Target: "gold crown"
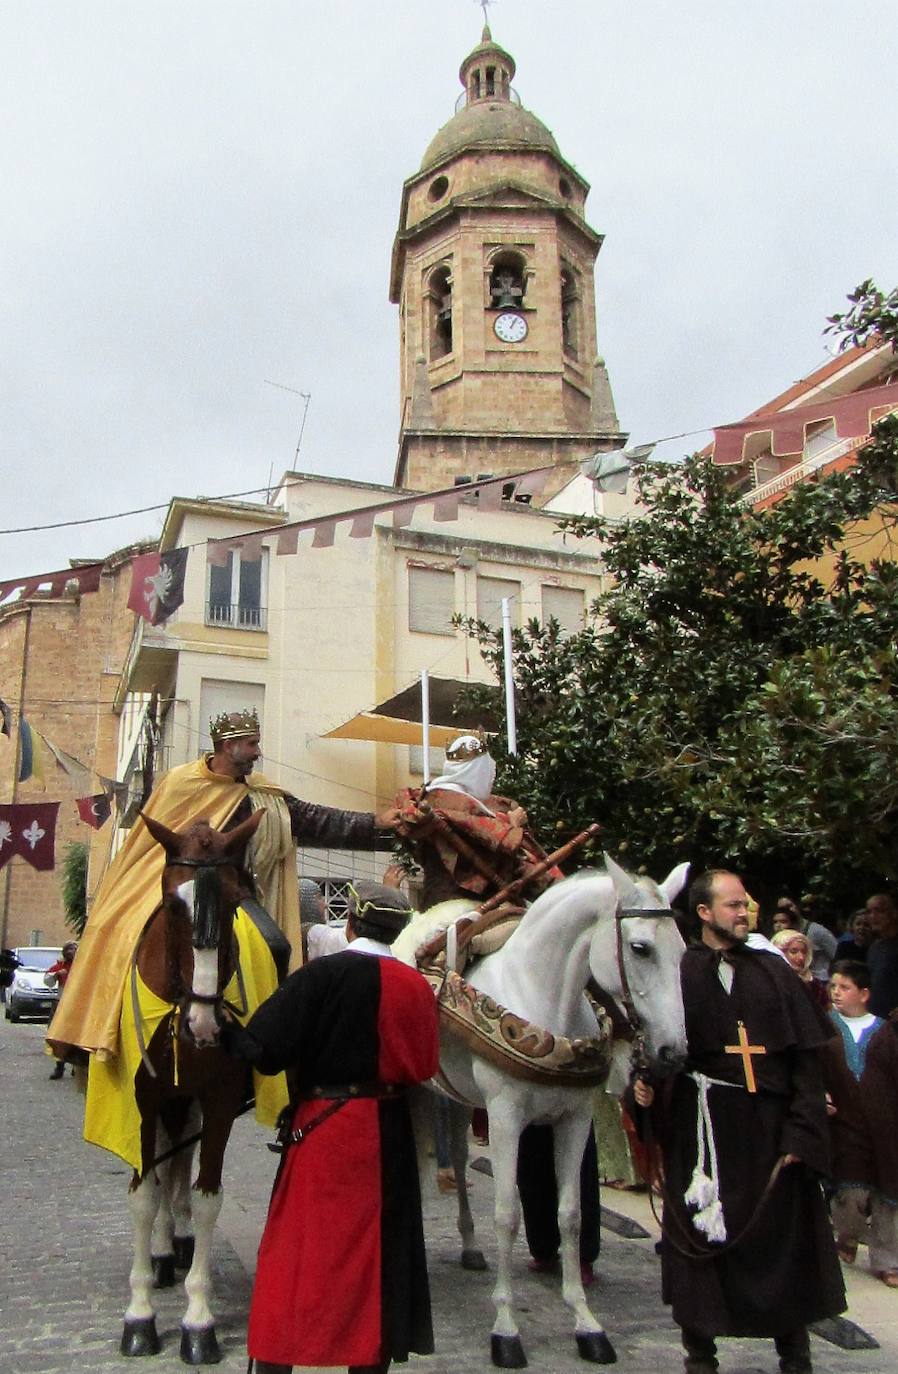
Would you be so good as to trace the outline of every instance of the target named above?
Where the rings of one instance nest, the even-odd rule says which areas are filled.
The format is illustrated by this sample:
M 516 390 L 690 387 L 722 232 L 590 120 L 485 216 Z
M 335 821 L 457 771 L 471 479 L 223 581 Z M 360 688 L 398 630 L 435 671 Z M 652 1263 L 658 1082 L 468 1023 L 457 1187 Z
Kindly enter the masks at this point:
M 453 762 L 469 760 L 484 754 L 488 753 L 488 742 L 484 733 L 480 728 L 475 731 L 463 734 L 449 743 L 446 748 L 446 760 Z
M 222 712 L 216 717 L 210 719 L 210 733 L 213 743 L 218 743 L 225 740 L 259 734 L 261 729 L 258 715 L 254 707 L 250 709 L 236 712 Z

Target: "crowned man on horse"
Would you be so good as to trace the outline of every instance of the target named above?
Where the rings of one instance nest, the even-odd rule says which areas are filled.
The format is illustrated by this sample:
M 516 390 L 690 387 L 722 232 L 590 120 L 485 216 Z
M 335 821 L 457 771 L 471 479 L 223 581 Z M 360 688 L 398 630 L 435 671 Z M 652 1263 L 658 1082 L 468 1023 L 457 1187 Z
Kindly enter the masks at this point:
M 161 780 L 100 884 L 64 999 L 50 1027 L 47 1039 L 57 1052 L 77 1047 L 90 1053 L 84 1137 L 118 1155 L 133 1166 L 132 1207 L 140 1253 L 136 1250 L 129 1321 L 150 1314 L 145 1272 L 149 1247 L 142 1185 L 169 1144 L 186 1133 L 186 1117 L 174 1129 L 172 1113 L 158 1110 L 169 1087 L 184 1102 L 193 1069 L 206 1053 L 217 1059 L 217 1007 L 226 999 L 245 1020 L 302 958 L 295 853 L 296 841 L 362 850 L 391 844 L 371 814 L 343 811 L 302 801 L 252 771 L 261 753 L 259 720 L 254 710 L 224 713 L 209 723 L 214 753 L 169 771 Z M 214 1195 L 220 1207 L 220 1164 L 236 1108 L 231 1075 L 201 1075 L 203 1117 L 225 1122 L 211 1155 L 201 1126 L 201 1174 L 194 1187 L 194 1201 Z M 272 1125 L 286 1098 L 283 1084 L 257 1094 L 257 1118 Z M 171 1231 L 170 1215 L 154 1243 L 157 1278 L 170 1269 Z M 152 1353 L 155 1337 L 126 1329 L 123 1354 Z M 189 1363 L 209 1358 L 215 1344 L 198 1344 L 190 1336 L 184 1351 Z M 191 919 L 206 910 L 217 936 L 190 935 Z M 207 1304 L 198 1318 L 190 1309 L 184 1326 L 209 1325 Z M 182 1172 L 189 1153 L 162 1172 Z M 186 1226 L 188 1205 L 175 1225 Z M 156 972 L 151 956 L 159 948 Z M 172 890 L 172 874 L 181 874 Z

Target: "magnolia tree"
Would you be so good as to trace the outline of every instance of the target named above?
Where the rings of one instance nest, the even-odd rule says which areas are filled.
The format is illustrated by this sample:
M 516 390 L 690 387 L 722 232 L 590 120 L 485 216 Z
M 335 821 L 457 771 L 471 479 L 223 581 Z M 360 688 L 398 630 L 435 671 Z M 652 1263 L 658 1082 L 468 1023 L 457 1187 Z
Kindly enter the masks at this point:
M 514 635 L 519 755 L 501 758 L 498 787 L 523 800 L 544 843 L 562 839 L 595 819 L 603 825 L 604 847 L 635 866 L 657 873 L 686 857 L 699 866 L 726 864 L 741 870 L 759 900 L 786 884 L 836 909 L 851 909 L 898 870 L 898 563 L 868 558 L 870 519 L 898 540 L 898 419 L 886 418 L 851 470 L 794 486 L 786 498 L 759 512 L 742 507 L 709 457 L 696 455 L 679 465 L 646 465 L 633 474 L 643 514 L 616 524 L 601 518 L 567 518 L 561 525 L 570 535 L 593 541 L 612 587 L 594 603 L 582 632 L 565 637 L 556 625 L 532 621 Z M 867 283 L 855 293 L 842 329 L 849 342 L 864 328 L 864 291 L 883 338 L 897 302 Z M 501 644 L 485 625 L 468 623 L 501 681 Z

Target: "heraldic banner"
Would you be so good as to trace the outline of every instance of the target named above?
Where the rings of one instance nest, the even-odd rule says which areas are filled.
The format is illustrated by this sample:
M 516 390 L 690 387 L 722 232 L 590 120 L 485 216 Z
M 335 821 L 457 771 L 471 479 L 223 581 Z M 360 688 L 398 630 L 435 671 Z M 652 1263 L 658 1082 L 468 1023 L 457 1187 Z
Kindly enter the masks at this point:
M 52 870 L 55 865 L 55 831 L 59 802 L 7 804 L 0 805 L 0 869 L 15 855 L 19 855 L 37 870 Z

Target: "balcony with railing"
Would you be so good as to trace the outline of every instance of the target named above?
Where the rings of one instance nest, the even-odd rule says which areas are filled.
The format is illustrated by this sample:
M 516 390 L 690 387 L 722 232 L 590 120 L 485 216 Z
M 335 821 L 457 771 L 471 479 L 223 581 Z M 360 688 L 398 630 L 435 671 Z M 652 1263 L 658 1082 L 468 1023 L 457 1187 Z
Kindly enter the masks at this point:
M 206 602 L 205 611 L 205 621 L 207 625 L 262 631 L 267 630 L 267 612 L 265 607 L 240 603 L 216 602 Z

